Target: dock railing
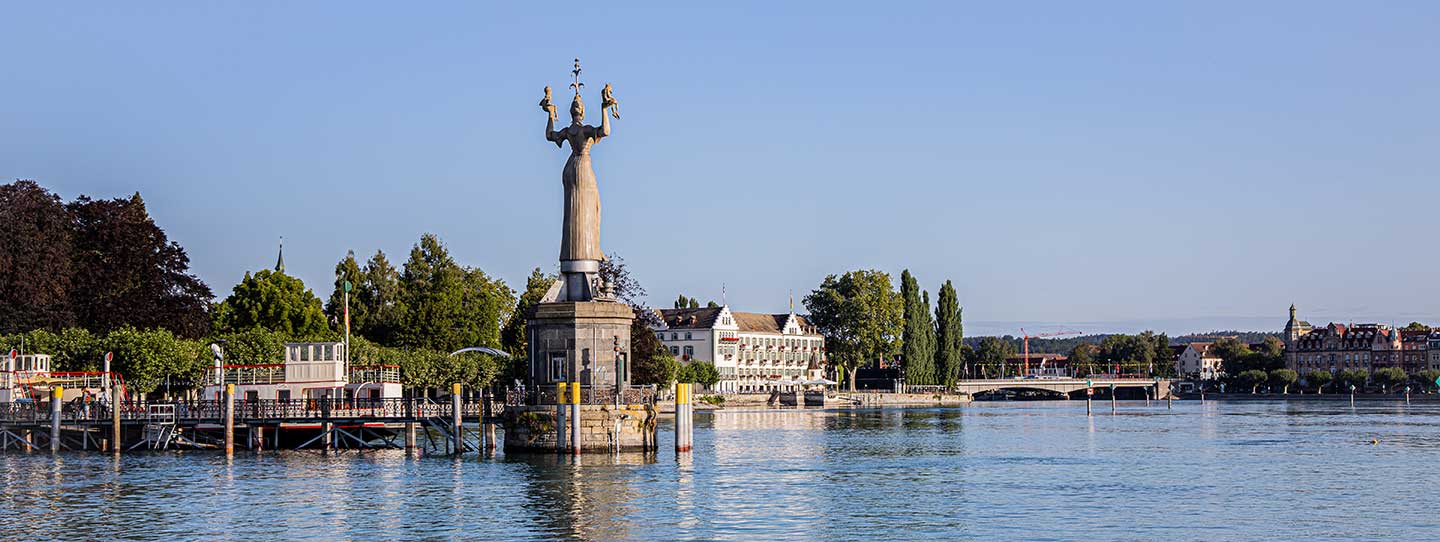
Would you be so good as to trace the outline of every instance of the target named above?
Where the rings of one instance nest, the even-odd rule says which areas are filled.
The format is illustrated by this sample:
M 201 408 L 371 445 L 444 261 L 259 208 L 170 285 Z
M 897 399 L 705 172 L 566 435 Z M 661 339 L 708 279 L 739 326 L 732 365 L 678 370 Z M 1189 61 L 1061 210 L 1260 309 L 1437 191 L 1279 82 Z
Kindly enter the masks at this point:
M 365 399 L 322 398 L 312 399 L 235 401 L 235 420 L 268 423 L 314 420 L 319 421 L 334 419 L 386 421 L 405 421 L 439 417 L 448 418 L 453 415 L 451 402 L 420 398 Z M 124 402 L 118 404 L 122 421 L 143 422 L 149 419 L 152 406 L 166 405 L 172 408 L 176 422 L 223 422 L 223 402 L 215 400 Z M 44 424 L 51 420 L 50 402 L 46 401 L 23 401 L 19 402 L 0 403 L 0 424 Z M 61 423 L 103 424 L 112 421 L 110 404 L 93 401 L 88 402 L 72 400 L 66 402 L 61 409 Z M 465 418 L 477 418 L 484 414 L 484 403 L 477 399 L 461 401 L 461 415 Z
M 624 404 L 654 404 L 658 397 L 657 388 L 653 385 L 623 387 L 618 390 L 612 386 L 582 386 L 581 397 L 581 404 L 588 405 Z M 556 404 L 557 400 L 554 387 L 524 390 L 511 387 L 506 389 L 506 406 L 549 405 Z

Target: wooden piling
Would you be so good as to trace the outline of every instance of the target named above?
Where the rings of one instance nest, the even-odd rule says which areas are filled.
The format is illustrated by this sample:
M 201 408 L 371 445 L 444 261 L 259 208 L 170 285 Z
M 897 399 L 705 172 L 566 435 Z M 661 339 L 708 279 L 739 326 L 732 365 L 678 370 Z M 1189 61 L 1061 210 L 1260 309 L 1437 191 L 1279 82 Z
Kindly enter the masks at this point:
M 414 457 L 416 452 L 417 437 L 416 422 L 405 422 L 405 449 L 407 457 Z
M 121 423 L 122 391 L 121 387 L 117 385 L 112 385 L 111 412 L 111 432 L 110 447 L 113 453 L 119 454 L 123 448 Z
M 454 454 L 459 455 L 464 453 L 464 447 L 461 408 L 461 402 L 462 384 L 456 383 L 452 385 L 451 405 L 452 403 L 452 425 L 454 445 Z
M 55 386 L 52 390 L 51 405 L 51 419 L 50 448 L 51 452 L 56 452 L 60 451 L 61 443 L 61 415 L 63 403 L 63 387 L 59 386 Z
M 226 384 L 224 391 L 224 440 L 225 452 L 227 456 L 233 456 L 234 452 L 234 384 Z
M 563 454 L 569 449 L 566 438 L 566 434 L 568 431 L 567 416 L 568 382 L 557 382 L 556 404 L 557 406 L 555 419 L 556 441 L 556 450 L 557 454 Z
M 487 391 L 482 391 L 481 433 L 482 447 L 482 451 L 488 454 L 493 452 L 497 448 L 495 425 L 493 422 L 492 394 Z
M 571 425 L 571 436 L 570 441 L 572 454 L 577 456 L 581 454 L 583 445 L 581 403 L 582 403 L 580 382 L 576 381 L 571 383 L 570 387 L 571 397 L 570 405 L 571 409 L 570 423 Z

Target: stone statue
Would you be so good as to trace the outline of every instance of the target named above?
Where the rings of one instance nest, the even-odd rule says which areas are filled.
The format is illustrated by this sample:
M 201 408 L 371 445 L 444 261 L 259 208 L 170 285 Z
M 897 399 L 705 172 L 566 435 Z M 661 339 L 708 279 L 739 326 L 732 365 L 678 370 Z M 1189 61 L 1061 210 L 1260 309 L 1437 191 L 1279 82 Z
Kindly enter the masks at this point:
M 560 147 L 567 141 L 572 151 L 563 170 L 564 206 L 560 260 L 564 289 L 560 294 L 563 301 L 591 301 L 600 295 L 592 285 L 604 256 L 600 246 L 600 203 L 597 180 L 591 166 L 590 149 L 603 138 L 610 135 L 609 110 L 618 104 L 611 95 L 610 84 L 605 87 L 600 126 L 583 125 L 585 109 L 580 93 L 585 85 L 579 81 L 580 65 L 576 58 L 571 87 L 576 92 L 570 106 L 571 124 L 557 131 L 554 126 L 557 118 L 548 85 L 545 97 L 540 103 L 541 108 L 549 113 L 545 138 Z

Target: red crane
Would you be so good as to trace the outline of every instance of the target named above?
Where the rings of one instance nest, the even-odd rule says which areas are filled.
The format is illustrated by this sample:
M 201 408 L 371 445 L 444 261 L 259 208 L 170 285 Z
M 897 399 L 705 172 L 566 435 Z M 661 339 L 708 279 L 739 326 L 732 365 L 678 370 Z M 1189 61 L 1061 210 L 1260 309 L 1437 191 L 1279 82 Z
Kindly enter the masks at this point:
M 1062 330 L 1054 332 L 1037 334 L 1033 336 L 1029 335 L 1025 332 L 1024 328 L 1019 328 L 1022 334 L 1024 348 L 1023 369 L 1022 376 L 1029 373 L 1028 363 L 1030 358 L 1029 355 L 1028 339 L 1033 338 L 1048 338 L 1073 335 L 1082 335 L 1082 332 L 1071 330 Z

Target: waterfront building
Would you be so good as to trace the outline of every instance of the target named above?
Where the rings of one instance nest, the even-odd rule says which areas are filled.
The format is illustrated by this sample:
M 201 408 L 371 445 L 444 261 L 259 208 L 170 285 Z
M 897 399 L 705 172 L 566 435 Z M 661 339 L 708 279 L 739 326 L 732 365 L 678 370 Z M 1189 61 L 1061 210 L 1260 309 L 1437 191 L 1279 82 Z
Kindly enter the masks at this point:
M 1409 374 L 1414 374 L 1429 367 L 1429 338 L 1432 331 L 1428 329 L 1420 330 L 1401 329 L 1399 333 L 1400 345 L 1400 354 L 1399 366 Z
M 1284 333 L 1286 367 L 1304 375 L 1316 370 L 1335 371 L 1357 369 L 1369 372 L 1378 367 L 1398 366 L 1402 364 L 1402 345 L 1399 332 L 1387 325 L 1377 323 L 1357 324 L 1338 324 L 1333 322 L 1322 328 L 1315 328 L 1307 322 L 1297 320 L 1295 308 L 1292 304 Z
M 1435 329 L 1430 331 L 1427 337 L 1427 359 L 1426 368 L 1440 370 L 1440 329 Z
M 716 308 L 664 309 L 655 311 L 660 323 L 653 327 L 658 339 L 682 363 L 703 362 L 715 364 L 721 381 L 711 390 L 726 393 L 764 391 L 798 386 L 805 382 L 822 380 L 826 361 L 824 338 L 804 317 L 791 312 L 783 314 L 750 313 L 733 311 L 727 305 Z
M 1223 373 L 1223 360 L 1217 355 L 1214 342 L 1196 342 L 1184 345 L 1183 349 L 1174 361 L 1177 375 L 1198 380 L 1213 380 L 1219 378 Z

